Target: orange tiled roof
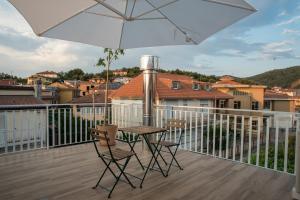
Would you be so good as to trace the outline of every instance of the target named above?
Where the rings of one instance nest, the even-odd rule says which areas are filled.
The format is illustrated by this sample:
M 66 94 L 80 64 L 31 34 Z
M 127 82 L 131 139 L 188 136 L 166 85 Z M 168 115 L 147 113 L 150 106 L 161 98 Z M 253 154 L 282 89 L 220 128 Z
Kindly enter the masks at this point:
M 210 91 L 202 90 L 193 90 L 192 86 L 194 82 L 200 83 L 200 85 L 206 84 L 208 83 L 199 82 L 194 80 L 189 76 L 173 74 L 165 73 L 157 73 L 157 95 L 159 99 L 229 99 L 233 97 L 229 95 L 215 90 Z M 143 99 L 143 75 L 141 74 L 134 78 L 127 84 L 123 86 L 117 90 L 112 95 L 112 99 Z M 181 88 L 177 90 L 171 88 L 172 81 L 180 81 Z
M 269 99 L 293 99 L 292 97 L 286 94 L 280 93 L 275 92 L 275 91 L 270 90 L 266 90 L 264 94 L 264 98 Z
M 89 95 L 77 98 L 71 101 L 71 103 L 78 104 L 89 103 L 93 103 L 93 98 L 91 94 Z M 96 94 L 95 95 L 95 103 L 105 103 L 105 91 L 100 91 Z M 111 100 L 110 96 L 112 95 L 113 91 L 108 91 L 108 103 L 112 102 L 111 101 Z

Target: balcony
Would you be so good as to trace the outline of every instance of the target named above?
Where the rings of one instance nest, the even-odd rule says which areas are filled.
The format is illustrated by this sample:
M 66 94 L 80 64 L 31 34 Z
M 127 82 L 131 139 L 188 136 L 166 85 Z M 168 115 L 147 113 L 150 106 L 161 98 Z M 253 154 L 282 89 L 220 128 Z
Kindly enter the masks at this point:
M 162 127 L 167 119 L 186 119 L 186 128 L 179 130 L 170 130 L 171 134 L 168 140 L 173 140 L 179 137 L 180 132 L 183 132 L 182 144 L 178 157 L 184 167 L 184 171 L 173 170 L 168 178 L 164 178 L 158 173 L 154 171 L 149 174 L 142 189 L 133 190 L 127 185 L 120 183 L 113 194 L 112 198 L 117 199 L 251 199 L 291 199 L 291 191 L 295 183 L 295 170 L 296 140 L 299 135 L 299 116 L 294 113 L 278 113 L 272 112 L 222 109 L 198 107 L 156 106 L 154 118 L 156 126 Z M 106 198 L 106 193 L 101 190 L 91 190 L 97 179 L 102 168 L 90 141 L 89 128 L 103 122 L 104 105 L 96 104 L 94 117 L 92 105 L 87 104 L 73 105 L 39 105 L 28 107 L 22 106 L 1 108 L 0 115 L 0 178 L 0 189 L 1 199 L 97 199 Z M 116 124 L 120 127 L 142 125 L 142 106 L 138 104 L 112 104 L 109 108 L 109 115 L 110 123 Z M 132 158 L 127 171 L 138 176 L 142 174 L 136 159 Z M 139 142 L 136 151 L 140 153 L 143 160 L 149 159 L 147 152 L 143 151 Z M 118 145 L 127 148 L 126 144 L 122 142 L 122 136 L 118 135 Z M 111 177 L 107 177 L 104 182 L 109 185 Z M 137 186 L 139 181 L 133 179 Z

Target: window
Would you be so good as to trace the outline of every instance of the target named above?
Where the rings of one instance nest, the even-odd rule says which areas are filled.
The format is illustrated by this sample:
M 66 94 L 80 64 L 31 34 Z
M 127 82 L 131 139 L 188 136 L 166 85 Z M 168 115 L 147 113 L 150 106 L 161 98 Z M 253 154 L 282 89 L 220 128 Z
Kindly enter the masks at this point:
M 252 103 L 252 110 L 259 110 L 259 102 L 255 101 L 253 102 Z
M 257 120 L 253 120 L 252 123 L 252 130 L 258 130 L 258 121 Z
M 220 100 L 219 103 L 219 107 L 221 108 L 225 108 L 225 104 L 226 104 L 225 100 Z
M 172 89 L 180 89 L 180 82 L 178 81 L 172 81 Z
M 264 109 L 271 110 L 271 101 L 264 101 Z
M 241 109 L 241 102 L 239 101 L 234 101 L 234 109 Z
M 234 96 L 245 96 L 250 95 L 246 92 L 242 91 L 234 90 L 233 93 Z
M 192 85 L 193 90 L 200 90 L 200 84 L 198 83 L 193 83 L 193 87 Z

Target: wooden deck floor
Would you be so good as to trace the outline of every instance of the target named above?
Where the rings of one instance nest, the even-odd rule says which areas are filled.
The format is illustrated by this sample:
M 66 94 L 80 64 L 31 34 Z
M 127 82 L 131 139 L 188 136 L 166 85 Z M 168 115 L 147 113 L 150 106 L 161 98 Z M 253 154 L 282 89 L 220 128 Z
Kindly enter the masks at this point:
M 178 158 L 184 167 L 184 171 L 172 170 L 170 175 L 166 178 L 162 177 L 159 173 L 154 171 L 150 173 L 144 183 L 143 189 L 138 188 L 133 190 L 130 186 L 121 182 L 117 185 L 111 199 L 130 199 L 135 200 L 146 199 L 177 200 L 201 199 L 210 200 L 232 200 L 236 199 L 240 200 L 244 199 L 255 200 L 280 200 L 291 199 L 290 192 L 294 184 L 294 177 L 292 176 L 263 169 L 214 158 L 189 152 L 179 151 Z M 0 199 L 59 199 L 72 200 L 76 199 L 85 200 L 93 200 L 106 199 L 108 193 L 99 188 L 95 190 L 91 189 L 97 180 L 103 166 L 101 162 L 97 157 L 94 151 L 92 144 L 83 144 L 81 145 L 71 146 L 48 150 L 41 150 L 10 155 L 0 156 Z M 137 164 L 136 160 L 133 158 L 130 163 L 128 172 L 141 176 L 142 172 Z M 106 176 L 103 183 L 108 186 L 112 183 L 111 176 Z M 144 161 L 148 158 L 146 153 L 141 153 Z M 138 186 L 138 180 L 132 179 L 133 183 Z

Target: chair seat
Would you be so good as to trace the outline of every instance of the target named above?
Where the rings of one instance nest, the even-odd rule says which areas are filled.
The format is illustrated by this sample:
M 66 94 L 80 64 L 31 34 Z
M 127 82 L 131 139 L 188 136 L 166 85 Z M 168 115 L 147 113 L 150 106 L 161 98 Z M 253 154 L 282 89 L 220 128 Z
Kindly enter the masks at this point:
M 166 141 L 162 141 L 158 144 L 166 147 L 176 146 L 179 145 L 179 144 L 175 142 Z M 151 144 L 156 144 L 159 142 L 157 141 L 150 141 Z
M 113 156 L 117 161 L 120 160 L 130 157 L 134 155 L 135 155 L 135 153 L 131 151 L 124 150 L 119 148 L 115 148 L 117 149 L 112 149 L 111 151 Z M 109 151 L 105 151 L 103 154 L 103 156 L 111 159 L 111 156 Z

